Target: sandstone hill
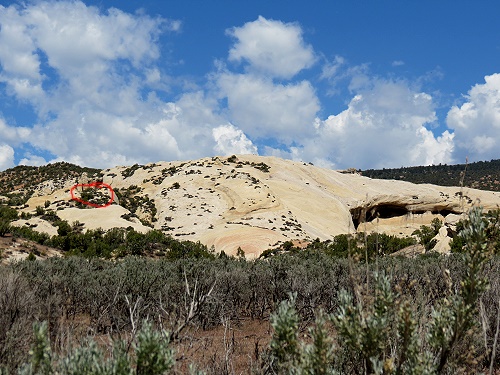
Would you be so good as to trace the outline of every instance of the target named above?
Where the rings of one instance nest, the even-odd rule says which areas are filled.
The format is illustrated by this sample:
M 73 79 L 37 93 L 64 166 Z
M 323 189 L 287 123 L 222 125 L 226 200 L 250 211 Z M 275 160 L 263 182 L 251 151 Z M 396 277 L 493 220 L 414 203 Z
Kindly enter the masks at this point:
M 338 234 L 360 231 L 375 231 L 399 235 L 409 235 L 422 225 L 428 225 L 436 216 L 444 222 L 439 249 L 446 252 L 447 232 L 471 205 L 480 205 L 487 209 L 496 209 L 500 204 L 500 193 L 457 187 L 445 187 L 427 184 L 414 184 L 403 181 L 370 179 L 357 174 L 320 168 L 309 164 L 276 158 L 250 155 L 217 157 L 181 162 L 162 162 L 145 165 L 123 166 L 99 171 L 82 168 L 81 173 L 43 177 L 39 175 L 30 185 L 11 184 L 12 191 L 3 191 L 0 201 L 7 201 L 19 196 L 24 198 L 25 203 L 16 207 L 20 212 L 31 213 L 33 217 L 16 221 L 14 225 L 27 225 L 54 236 L 58 230 L 36 210 L 52 211 L 61 219 L 70 223 L 79 222 L 83 229 L 131 227 L 139 231 L 158 229 L 178 239 L 197 241 L 233 255 L 240 246 L 249 258 L 255 257 L 267 249 L 289 240 L 299 243 L 316 239 L 327 240 Z M 113 204 L 104 208 L 94 208 L 72 201 L 71 188 L 76 184 L 89 184 L 97 180 L 111 186 L 115 194 Z M 75 196 L 85 201 L 102 204 L 110 199 L 110 190 L 93 186 L 86 190 L 82 187 L 75 189 Z M 4 187 L 11 177 L 3 174 Z

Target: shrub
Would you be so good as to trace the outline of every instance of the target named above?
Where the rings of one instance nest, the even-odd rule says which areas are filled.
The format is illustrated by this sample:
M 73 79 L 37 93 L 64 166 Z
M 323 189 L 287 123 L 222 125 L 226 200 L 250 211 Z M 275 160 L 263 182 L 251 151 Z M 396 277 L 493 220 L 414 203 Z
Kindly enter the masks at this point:
M 14 209 L 10 207 L 2 205 L 0 205 L 0 219 L 2 219 L 6 221 L 12 221 L 17 219 L 18 217 L 18 215 L 17 210 Z
M 57 232 L 59 236 L 66 236 L 73 231 L 70 225 L 67 221 L 59 221 L 54 224 L 56 224 L 58 228 Z
M 321 350 L 313 349 L 306 350 L 305 344 L 298 341 L 299 321 L 294 305 L 295 295 L 288 301 L 282 302 L 271 320 L 274 332 L 270 347 L 270 366 L 276 373 L 312 373 L 306 371 L 306 363 L 316 363 L 314 373 L 353 373 L 378 374 L 437 374 L 468 368 L 475 365 L 467 360 L 475 354 L 473 334 L 476 321 L 478 299 L 486 289 L 487 281 L 481 273 L 490 253 L 487 244 L 486 225 L 480 209 L 474 208 L 469 212 L 469 220 L 462 233 L 465 243 L 464 261 L 465 271 L 459 289 L 453 292 L 451 278 L 445 297 L 433 305 L 429 322 L 421 321 L 417 325 L 412 308 L 412 301 L 392 290 L 390 278 L 377 272 L 372 275 L 375 283 L 373 292 L 361 282 L 354 286 L 354 294 L 342 289 L 339 294 L 339 305 L 337 311 L 329 316 L 335 328 L 339 349 L 332 360 L 327 359 L 332 347 L 324 333 L 322 321 L 317 321 L 318 332 L 313 341 L 319 343 Z M 451 275 L 449 269 L 445 275 Z
M 144 321 L 142 329 L 137 336 L 137 340 L 134 346 L 136 354 L 136 375 L 162 374 L 168 373 L 174 365 L 173 351 L 169 347 L 169 334 L 163 331 L 154 331 L 150 323 Z
M 281 302 L 276 312 L 271 317 L 271 324 L 274 330 L 273 336 L 270 344 L 271 356 L 271 365 L 276 372 L 281 373 L 290 373 L 292 369 L 296 369 L 300 364 L 300 346 L 299 337 L 299 316 L 294 307 L 296 295 L 292 295 L 289 300 Z
M 489 251 L 495 254 L 500 254 L 500 209 L 488 211 L 483 217 L 484 229 L 486 236 L 486 241 Z M 453 238 L 450 244 L 451 252 L 456 253 L 463 253 L 466 249 L 465 239 L 463 235 L 463 231 L 469 224 L 469 218 L 458 222 L 456 226 L 456 231 L 457 233 Z
M 423 245 L 426 251 L 429 251 L 433 249 L 437 242 L 434 238 L 438 233 L 441 227 L 442 223 L 437 217 L 431 221 L 431 226 L 426 226 L 424 225 L 420 227 L 420 229 L 414 231 L 411 235 L 415 235 L 418 239 L 419 244 Z
M 30 352 L 30 362 L 23 365 L 19 372 L 20 375 L 49 375 L 54 373 L 71 374 L 100 374 L 131 375 L 168 374 L 175 364 L 174 354 L 169 345 L 169 335 L 163 331 L 155 331 L 148 322 L 144 322 L 142 328 L 138 333 L 133 345 L 135 355 L 129 356 L 126 343 L 117 339 L 112 342 L 112 356 L 106 360 L 103 351 L 94 340 L 89 340 L 81 346 L 73 349 L 66 355 L 56 358 L 52 352 L 48 338 L 47 322 L 39 324 L 35 323 L 33 327 L 34 335 L 34 343 Z M 134 362 L 131 358 L 135 358 Z
M 193 332 L 219 326 L 222 318 L 239 324 L 248 319 L 267 319 L 272 314 L 273 343 L 261 358 L 262 368 L 252 370 L 270 373 L 328 373 L 359 374 L 365 372 L 411 374 L 437 373 L 442 357 L 444 364 L 440 373 L 460 372 L 479 373 L 491 364 L 498 366 L 500 356 L 493 352 L 498 313 L 500 256 L 486 262 L 491 247 L 475 246 L 485 241 L 488 237 L 466 234 L 484 231 L 476 224 L 476 229 L 462 234 L 466 246 L 463 254 L 420 256 L 413 259 L 398 257 L 383 257 L 374 262 L 363 263 L 327 255 L 323 247 L 331 244 L 315 241 L 309 250 L 275 255 L 264 260 L 251 261 L 230 257 L 215 258 L 212 252 L 199 243 L 177 241 L 155 230 L 137 237 L 145 253 L 158 250 L 164 251 L 164 259 L 129 257 L 115 261 L 68 257 L 0 266 L 0 366 L 5 365 L 12 374 L 27 357 L 31 321 L 48 321 L 51 346 L 66 359 L 71 351 L 65 332 L 74 332 L 73 342 L 86 343 L 82 348 L 90 347 L 85 336 L 109 337 L 109 349 L 100 364 L 107 367 L 106 357 L 112 358 L 115 368 L 129 369 L 136 365 L 137 327 L 144 318 L 175 333 L 171 338 L 157 331 L 162 340 L 186 342 L 180 333 L 184 327 L 191 327 Z M 55 238 L 68 239 L 81 255 L 96 257 L 102 251 L 125 252 L 127 229 L 116 229 L 108 232 L 94 231 Z M 114 337 L 128 338 L 129 355 L 110 341 Z M 483 305 L 481 317 L 484 338 L 479 335 L 478 297 Z M 491 280 L 492 287 L 483 295 L 485 278 Z M 54 371 L 60 371 L 59 359 L 53 355 Z M 294 296 L 281 309 L 279 302 L 287 299 L 291 292 Z M 236 353 L 244 346 L 235 338 Z M 80 354 L 78 358 L 92 358 L 93 354 Z M 476 363 L 469 363 L 467 356 L 478 358 Z M 196 258 L 196 254 L 208 254 L 208 258 Z M 478 222 L 469 220 L 465 229 Z M 230 361 L 235 350 L 226 352 Z M 108 368 L 108 373 L 123 373 Z M 287 336 L 293 342 L 289 347 Z
M 0 219 L 0 237 L 5 237 L 6 234 L 10 232 L 10 229 L 11 227 L 8 221 L 4 219 Z
M 41 206 L 37 206 L 36 209 L 36 216 L 41 216 L 45 214 L 45 209 Z

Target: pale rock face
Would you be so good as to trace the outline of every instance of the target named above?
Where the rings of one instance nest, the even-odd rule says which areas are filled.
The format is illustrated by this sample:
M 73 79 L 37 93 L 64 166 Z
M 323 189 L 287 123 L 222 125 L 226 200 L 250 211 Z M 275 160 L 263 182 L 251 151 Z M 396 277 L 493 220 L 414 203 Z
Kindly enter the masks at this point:
M 462 214 L 450 214 L 446 216 L 445 223 L 448 226 L 456 226 L 456 225 L 460 220 L 464 219 L 464 215 Z
M 500 193 L 455 187 L 443 187 L 425 184 L 419 185 L 401 181 L 375 180 L 355 174 L 346 174 L 300 162 L 250 155 L 243 155 L 235 158 L 217 157 L 184 162 L 162 162 L 136 167 L 120 167 L 104 170 L 103 182 L 112 186 L 115 191 L 125 194 L 127 189 L 135 189 L 132 196 L 142 200 L 136 214 L 142 219 L 150 222 L 153 227 L 181 240 L 199 241 L 216 250 L 234 254 L 240 246 L 249 258 L 257 257 L 266 249 L 288 240 L 297 241 L 328 240 L 339 234 L 366 230 L 398 235 L 409 235 L 422 225 L 429 225 L 436 216 L 448 226 L 454 225 L 462 213 L 478 202 L 486 209 L 495 209 L 500 203 Z M 129 211 L 122 195 L 119 207 L 116 203 L 106 208 L 90 209 L 79 209 L 72 206 L 69 190 L 75 181 L 69 180 L 65 187 L 50 189 L 50 183 L 45 183 L 38 196 L 30 199 L 26 211 L 32 211 L 49 199 L 59 217 L 69 222 L 78 221 L 87 229 L 132 226 L 135 230 L 144 231 L 151 229 L 136 219 L 126 217 Z M 154 220 L 150 220 L 152 215 L 151 207 L 155 208 Z M 440 251 L 447 252 L 443 236 L 443 246 Z
M 445 254 L 449 252 L 451 239 L 448 235 L 448 230 L 446 226 L 442 226 L 439 231 L 435 238 L 434 238 L 437 242 L 433 250 Z
M 145 232 L 150 229 L 141 224 L 139 220 L 129 221 L 122 218 L 121 216 L 128 213 L 129 211 L 122 207 L 117 205 L 113 205 L 103 209 L 80 209 L 72 207 L 59 211 L 58 215 L 62 220 L 66 220 L 71 224 L 74 222 L 79 222 L 84 224 L 85 229 L 92 229 L 94 230 L 100 228 L 106 230 L 116 227 L 120 227 L 124 228 L 131 227 L 139 232 Z
M 51 236 L 57 235 L 57 227 L 52 226 L 49 222 L 46 221 L 36 217 L 33 217 L 27 220 L 22 219 L 18 220 L 17 220 L 11 223 L 12 225 L 19 226 L 29 226 L 33 229 L 37 231 L 46 233 Z

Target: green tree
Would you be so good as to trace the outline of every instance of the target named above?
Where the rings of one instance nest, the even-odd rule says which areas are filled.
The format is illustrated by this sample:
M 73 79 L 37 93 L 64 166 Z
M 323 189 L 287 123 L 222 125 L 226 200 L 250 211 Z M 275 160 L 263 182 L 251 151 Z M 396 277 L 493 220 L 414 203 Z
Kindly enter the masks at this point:
M 9 222 L 12 221 L 16 220 L 18 217 L 18 215 L 17 210 L 14 209 L 10 207 L 4 205 L 0 205 L 0 219 L 2 219 Z
M 437 242 L 434 238 L 439 232 L 439 230 L 442 226 L 442 222 L 437 218 L 432 220 L 430 227 L 424 225 L 420 227 L 420 229 L 414 231 L 411 235 L 415 235 L 418 239 L 419 244 L 423 245 L 426 251 L 429 251 L 433 249 Z
M 70 225 L 67 221 L 61 221 L 63 220 L 56 222 L 56 224 L 58 228 L 57 232 L 59 236 L 66 236 L 73 231 Z
M 0 219 L 0 237 L 5 237 L 6 234 L 10 232 L 10 228 L 11 228 L 10 224 L 7 220 L 3 219 Z

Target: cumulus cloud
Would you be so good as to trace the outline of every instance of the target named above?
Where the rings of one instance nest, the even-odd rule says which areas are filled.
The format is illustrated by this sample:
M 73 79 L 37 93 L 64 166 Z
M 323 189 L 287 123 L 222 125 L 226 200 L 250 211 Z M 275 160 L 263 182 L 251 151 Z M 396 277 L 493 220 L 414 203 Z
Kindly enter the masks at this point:
M 10 168 L 14 166 L 14 149 L 8 145 L 0 143 L 0 171 Z
M 332 115 L 323 121 L 318 119 L 315 123 L 315 134 L 290 150 L 289 156 L 298 159 L 310 160 L 324 166 L 343 168 L 352 167 L 365 169 L 369 168 L 398 167 L 412 165 L 424 165 L 450 162 L 453 149 L 453 135 L 446 131 L 436 138 L 427 126 L 436 120 L 433 101 L 430 95 L 412 90 L 406 82 L 390 81 L 378 79 L 372 82 L 371 88 L 359 92 L 350 102 L 347 109 L 336 115 Z
M 5 142 L 9 142 L 10 145 L 16 146 L 23 142 L 25 142 L 29 137 L 31 133 L 31 129 L 26 127 L 18 127 L 10 126 L 6 123 L 4 119 L 0 118 L 0 139 Z
M 233 42 L 229 47 L 228 61 L 218 60 L 216 71 L 209 72 L 206 84 L 169 76 L 162 63 L 160 39 L 182 29 L 181 21 L 150 17 L 142 13 L 129 14 L 113 8 L 105 11 L 78 1 L 38 1 L 18 6 L 0 7 L 0 85 L 7 95 L 32 108 L 38 119 L 29 126 L 15 126 L 0 118 L 0 168 L 12 167 L 16 158 L 22 164 L 40 165 L 51 153 L 55 158 L 87 166 L 103 167 L 155 161 L 192 159 L 215 154 L 261 153 L 309 161 L 322 166 L 367 168 L 446 163 L 465 153 L 478 158 L 496 157 L 500 138 L 500 75 L 487 76 L 486 82 L 471 89 L 464 104 L 451 108 L 447 120 L 450 130 L 439 134 L 430 130 L 437 122 L 433 97 L 406 81 L 373 77 L 367 64 L 351 66 L 339 55 L 316 71 L 316 77 L 329 86 L 325 91 L 334 94 L 342 83 L 351 96 L 340 113 L 325 113 L 312 81 L 295 78 L 298 73 L 313 67 L 318 58 L 312 47 L 305 42 L 301 25 L 262 18 L 227 31 Z M 174 82 L 182 82 L 183 86 L 172 89 Z
M 456 146 L 455 157 L 458 160 L 464 161 L 467 155 L 473 161 L 484 160 L 498 158 L 500 146 L 500 74 L 494 74 L 485 77 L 485 83 L 476 85 L 469 90 L 468 95 L 465 97 L 466 101 L 460 106 L 453 106 L 448 113 L 447 118 L 447 123 L 448 127 L 455 130 L 455 142 Z
M 23 15 L 13 6 L 6 8 L 0 6 L 0 60 L 2 68 L 0 72 L 0 81 L 6 84 L 9 91 L 12 95 L 16 95 L 19 99 L 26 100 L 35 101 L 41 97 L 43 92 L 42 85 L 42 76 L 39 70 L 40 65 L 40 61 L 37 55 L 33 52 L 37 49 L 33 39 L 29 34 L 29 27 L 23 20 Z
M 11 91 L 20 98 L 28 100 L 37 105 L 47 104 L 50 108 L 50 103 L 39 103 L 47 97 L 41 84 L 45 81 L 56 78 L 61 86 L 67 86 L 67 90 L 85 89 L 85 93 L 92 91 L 97 93 L 102 86 L 98 83 L 113 69 L 112 63 L 119 58 L 138 68 L 142 62 L 158 58 L 159 51 L 155 42 L 162 24 L 168 24 L 168 20 L 154 19 L 146 16 L 136 17 L 113 8 L 105 14 L 101 14 L 98 8 L 89 6 L 79 1 L 41 2 L 22 8 L 13 5 L 0 8 L 0 62 L 2 66 L 1 81 L 5 82 Z M 58 77 L 50 77 L 45 74 L 48 67 Z
M 47 160 L 44 158 L 40 156 L 34 155 L 30 153 L 27 153 L 25 158 L 21 159 L 18 164 L 20 165 L 35 166 L 41 166 L 47 164 Z
M 241 27 L 237 27 L 227 30 L 227 34 L 236 39 L 236 42 L 229 52 L 229 60 L 236 62 L 245 61 L 249 63 L 248 69 L 253 72 L 258 72 L 272 77 L 281 78 L 291 78 L 302 70 L 311 67 L 314 63 L 316 59 L 312 46 L 305 43 L 302 36 L 302 30 L 299 25 L 292 23 L 284 23 L 280 21 L 269 20 L 259 15 L 258 20 L 247 23 Z
M 113 8 L 105 12 L 78 1 L 40 2 L 25 6 L 0 7 L 0 82 L 4 82 L 10 94 L 32 105 L 40 120 L 30 128 L 9 126 L 0 120 L 0 138 L 15 147 L 25 142 L 56 155 L 56 160 L 64 160 L 91 166 L 105 166 L 203 156 L 213 151 L 212 125 L 225 122 L 213 114 L 217 104 L 199 92 L 189 92 L 180 96 L 175 102 L 165 102 L 158 99 L 155 89 L 168 90 L 168 80 L 156 64 L 160 54 L 158 40 L 160 32 L 180 30 L 182 23 L 161 18 L 152 18 L 142 14 L 132 15 Z M 38 164 L 43 159 L 27 153 L 20 161 L 27 164 Z
M 292 143 L 294 139 L 309 131 L 317 112 L 320 108 L 319 101 L 310 82 L 304 81 L 285 85 L 272 83 L 272 81 L 246 74 L 234 74 L 228 73 L 220 75 L 217 82 L 222 94 L 227 98 L 229 114 L 233 122 L 248 135 L 254 139 L 275 138 L 286 144 Z
M 257 149 L 241 130 L 230 124 L 218 126 L 212 130 L 213 137 L 216 143 L 215 147 L 215 151 L 223 155 L 240 154 L 257 154 Z
M 131 113 L 125 112 L 120 116 L 93 108 L 87 108 L 81 112 L 78 107 L 61 111 L 57 119 L 42 126 L 36 126 L 32 131 L 31 143 L 38 147 L 43 147 L 52 153 L 64 157 L 65 160 L 80 164 L 101 166 L 130 164 L 164 160 L 178 160 L 201 157 L 212 153 L 214 144 L 210 123 L 221 123 L 221 118 L 213 114 L 212 109 L 214 105 L 202 92 L 184 94 L 177 102 L 136 103 L 140 113 Z M 145 113 L 156 105 L 158 110 Z M 66 126 L 71 120 L 71 126 Z

